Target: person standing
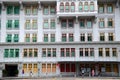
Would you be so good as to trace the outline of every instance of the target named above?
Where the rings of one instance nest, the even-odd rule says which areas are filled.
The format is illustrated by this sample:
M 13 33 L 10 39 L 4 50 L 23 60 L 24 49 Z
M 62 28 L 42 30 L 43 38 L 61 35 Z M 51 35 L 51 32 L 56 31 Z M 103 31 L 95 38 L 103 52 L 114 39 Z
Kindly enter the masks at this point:
M 93 68 L 92 71 L 92 77 L 94 77 L 95 73 Z
M 82 75 L 83 78 L 84 76 L 84 68 L 81 69 Z

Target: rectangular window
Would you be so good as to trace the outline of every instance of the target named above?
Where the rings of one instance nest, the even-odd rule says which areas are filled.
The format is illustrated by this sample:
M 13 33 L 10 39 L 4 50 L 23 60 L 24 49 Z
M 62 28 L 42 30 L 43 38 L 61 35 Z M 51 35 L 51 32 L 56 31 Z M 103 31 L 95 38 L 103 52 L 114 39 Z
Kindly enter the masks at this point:
M 65 5 L 65 11 L 68 12 L 69 12 L 69 4 L 67 5 Z
M 53 57 L 56 57 L 56 48 L 52 48 L 53 53 Z
M 103 48 L 99 48 L 99 57 L 103 57 Z
M 30 34 L 26 34 L 25 41 L 26 42 L 30 42 Z
M 100 19 L 99 22 L 99 26 L 100 28 L 104 28 L 105 27 L 104 20 L 105 19 Z
M 94 4 L 90 4 L 90 11 L 94 11 Z
M 94 48 L 90 48 L 90 56 L 94 56 Z
M 110 57 L 110 52 L 109 48 L 105 48 L 106 56 L 106 57 Z
M 72 33 L 70 33 L 69 36 L 69 42 L 73 42 L 74 41 L 73 37 L 74 38 Z
M 38 57 L 38 49 L 36 47 L 34 50 L 34 57 Z
M 108 4 L 107 7 L 107 12 L 109 13 L 113 13 L 113 5 L 112 4 Z
M 87 37 L 88 41 L 92 41 L 92 34 L 90 33 L 89 32 Z
M 68 20 L 68 26 L 69 28 L 73 28 L 74 26 L 74 21 L 72 20 Z
M 55 19 L 51 19 L 50 26 L 51 29 L 55 29 L 56 25 L 55 23 Z
M 32 42 L 37 42 L 37 34 L 32 34 Z
M 7 42 L 12 42 L 12 34 L 7 34 L 6 41 Z
M 44 20 L 43 27 L 44 29 L 48 29 L 49 27 L 49 25 L 48 20 Z
M 47 51 L 47 57 L 51 57 L 51 48 L 48 48 Z
M 43 48 L 42 51 L 42 57 L 46 57 L 46 48 Z
M 37 29 L 38 25 L 37 24 L 37 20 L 32 20 L 32 29 Z
M 13 14 L 13 6 L 7 6 L 7 14 L 9 15 Z
M 87 28 L 92 28 L 92 21 L 91 20 L 87 20 Z
M 65 49 L 63 48 L 61 48 L 61 57 L 65 57 Z
M 14 34 L 14 42 L 19 42 L 19 34 Z
M 75 48 L 71 48 L 71 57 L 75 57 Z
M 99 5 L 98 9 L 99 13 L 104 13 L 104 5 L 102 4 L 100 5 Z
M 113 33 L 108 33 L 108 40 L 110 41 L 114 41 Z
M 28 70 L 29 72 L 32 71 L 32 64 L 28 64 Z
M 52 64 L 52 73 L 55 73 L 56 71 L 56 64 Z
M 55 34 L 51 34 L 51 42 L 55 42 Z
M 83 5 L 81 3 L 79 6 L 79 11 L 82 12 L 83 10 Z
M 14 55 L 14 49 L 10 49 L 10 57 L 12 57 L 13 59 Z
M 52 6 L 50 9 L 50 14 L 55 14 L 55 7 Z
M 66 38 L 66 34 L 62 34 L 62 42 L 66 42 L 67 41 Z
M 15 49 L 15 57 L 19 57 L 19 49 Z
M 33 51 L 32 53 L 33 49 L 29 49 L 29 57 L 32 57 L 33 55 Z
M 88 48 L 85 48 L 85 56 L 88 57 L 89 55 L 88 56 L 89 53 Z
M 81 48 L 80 47 L 79 52 L 80 57 L 83 56 L 83 48 Z
M 71 5 L 71 12 L 74 12 L 75 10 L 75 6 L 73 5 Z
M 46 73 L 46 64 L 42 64 L 42 73 Z
M 14 6 L 14 14 L 17 15 L 20 13 L 20 6 Z
M 27 71 L 27 64 L 23 64 L 23 69 L 26 74 Z
M 8 20 L 7 23 L 7 27 L 6 25 L 7 29 L 12 29 L 12 20 Z
M 117 57 L 117 49 L 116 48 L 112 48 L 112 55 L 113 57 Z
M 110 18 L 108 20 L 108 27 L 111 28 L 113 27 L 113 20 L 114 19 Z
M 48 34 L 44 34 L 44 42 L 48 42 Z
M 84 7 L 84 11 L 88 11 L 88 4 L 85 4 Z
M 24 49 L 24 51 L 23 56 L 25 57 L 29 56 L 28 55 L 27 49 Z
M 80 21 L 80 28 L 84 28 L 85 26 L 84 22 L 85 24 L 85 22 L 82 18 Z
M 9 56 L 9 49 L 5 49 L 4 52 L 4 58 L 8 58 Z
M 100 41 L 105 41 L 105 34 L 104 33 L 100 33 Z
M 30 21 L 31 20 L 26 20 L 25 27 L 25 29 L 30 29 L 31 28 Z
M 70 57 L 70 48 L 66 48 L 66 57 Z
M 37 15 L 38 11 L 38 10 L 37 6 L 33 6 L 32 9 L 32 13 L 33 15 Z
M 67 28 L 67 20 L 62 20 L 61 23 L 61 27 L 63 28 Z
M 60 5 L 60 12 L 64 12 L 64 5 Z
M 43 14 L 46 15 L 50 14 L 49 13 L 49 11 L 48 6 L 45 6 L 43 10 Z
M 47 73 L 50 73 L 51 71 L 51 64 L 47 64 Z
M 85 41 L 85 34 L 80 34 L 80 41 Z
M 38 65 L 37 64 L 33 64 L 33 73 L 37 73 L 38 71 Z
M 17 29 L 19 28 L 19 20 L 15 20 L 14 23 L 14 28 Z
M 29 6 L 25 7 L 25 13 L 26 15 L 30 15 L 31 13 L 31 8 L 32 7 Z

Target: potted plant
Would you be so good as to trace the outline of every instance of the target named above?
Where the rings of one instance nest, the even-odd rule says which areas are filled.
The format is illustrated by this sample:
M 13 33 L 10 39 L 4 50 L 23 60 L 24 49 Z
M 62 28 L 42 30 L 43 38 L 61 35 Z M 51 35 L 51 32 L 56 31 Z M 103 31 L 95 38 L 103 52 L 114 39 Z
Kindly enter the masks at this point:
M 7 70 L 4 69 L 2 72 L 3 73 L 3 77 L 6 77 L 7 75 Z
M 19 70 L 17 70 L 19 69 L 15 70 L 15 75 L 18 76 Z

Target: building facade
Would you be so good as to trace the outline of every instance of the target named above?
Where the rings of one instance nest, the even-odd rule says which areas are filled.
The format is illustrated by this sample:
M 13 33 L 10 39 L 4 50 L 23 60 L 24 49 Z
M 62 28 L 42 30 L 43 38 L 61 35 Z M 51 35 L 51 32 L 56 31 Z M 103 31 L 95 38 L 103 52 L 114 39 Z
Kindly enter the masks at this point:
M 93 69 L 96 76 L 120 76 L 120 35 L 119 37 L 120 31 L 120 6 L 119 0 L 0 0 L 0 57 L 0 77 L 7 76 L 15 76 L 17 69 L 18 71 L 18 77 L 27 77 L 32 76 L 36 77 L 53 76 L 81 76 L 82 69 L 84 71 L 84 76 L 90 76 Z

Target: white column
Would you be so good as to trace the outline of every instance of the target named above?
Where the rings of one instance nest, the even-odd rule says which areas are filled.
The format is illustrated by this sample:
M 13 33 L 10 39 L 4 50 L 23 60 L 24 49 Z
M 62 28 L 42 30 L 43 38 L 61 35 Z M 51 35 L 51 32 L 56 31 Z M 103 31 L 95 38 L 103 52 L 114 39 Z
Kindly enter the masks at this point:
M 78 17 L 75 18 L 76 20 L 74 24 L 74 42 L 79 42 L 80 40 L 79 36 L 80 36 L 79 30 L 81 30 L 79 28 Z
M 96 47 L 94 48 L 95 52 L 94 53 L 95 61 L 96 61 L 100 60 L 98 58 L 98 47 Z
M 115 34 L 115 39 L 116 41 L 120 41 L 120 35 L 119 37 L 120 31 L 120 14 L 119 16 L 120 12 L 119 8 L 120 10 L 119 6 L 120 7 L 119 5 L 117 9 L 116 6 L 114 12 L 115 10 L 115 22 L 114 20 L 115 26 L 114 24 L 115 28 L 115 32 L 116 36 Z
M 25 16 L 23 6 L 22 2 L 20 5 L 20 20 L 19 31 L 19 35 L 20 39 L 19 37 L 19 42 L 24 42 L 25 35 L 24 30 L 25 24 L 24 26 L 25 22 L 25 18 L 24 20 Z
M 43 16 L 42 13 L 43 15 L 42 11 L 42 7 L 40 3 L 39 3 L 38 16 L 38 42 L 43 42 Z
M 61 29 L 59 17 L 57 17 L 56 28 L 56 36 L 55 34 L 56 38 L 56 42 L 61 42 L 61 34 L 62 36 Z
M 99 23 L 97 19 L 95 17 L 96 21 L 93 22 L 93 41 L 99 41 L 99 35 L 98 37 L 99 33 L 98 28 L 98 23 Z
M 1 17 L 1 32 L 2 30 L 1 35 L 1 42 L 6 42 L 6 22 L 7 24 L 6 15 L 6 10 L 3 3 L 2 2 L 2 6 Z

